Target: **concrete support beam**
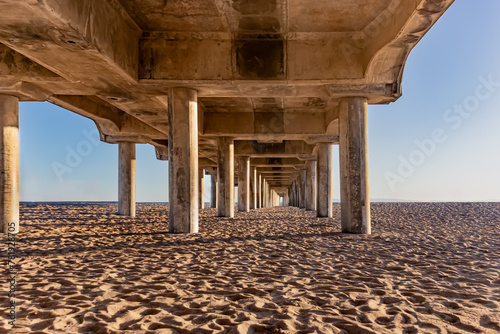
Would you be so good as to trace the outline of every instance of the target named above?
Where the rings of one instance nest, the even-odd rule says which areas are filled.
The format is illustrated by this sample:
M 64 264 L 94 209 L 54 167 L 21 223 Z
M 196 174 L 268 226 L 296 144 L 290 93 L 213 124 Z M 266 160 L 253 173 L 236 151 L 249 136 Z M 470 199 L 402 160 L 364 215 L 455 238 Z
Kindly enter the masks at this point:
M 19 232 L 19 114 L 18 109 L 19 101 L 17 97 L 4 95 L 0 95 L 0 171 L 0 224 L 1 232 L 6 234 L 8 233 L 15 234 Z
M 211 202 L 211 208 L 216 208 L 219 206 L 217 205 L 218 199 L 218 187 L 217 176 L 213 175 L 211 175 L 211 199 L 210 204 Z
M 136 164 L 135 143 L 123 142 L 119 144 L 119 179 L 118 183 L 119 189 L 118 212 L 119 215 L 135 217 L 136 213 Z
M 316 161 L 307 161 L 306 164 L 306 210 L 312 211 L 316 210 L 316 192 L 317 188 L 316 169 Z
M 255 209 L 258 207 L 257 202 L 258 193 L 257 190 L 258 186 L 257 185 L 258 180 L 257 173 L 257 168 L 255 167 L 251 167 L 250 170 L 250 209 Z
M 169 197 L 170 208 L 169 213 L 169 229 L 170 233 L 194 233 L 198 232 L 198 205 L 199 201 L 198 182 L 198 116 L 197 93 L 194 89 L 180 88 L 170 88 L 168 102 L 169 139 L 168 143 L 169 149 L 169 188 L 170 192 Z
M 218 198 L 218 217 L 234 217 L 234 207 L 235 203 L 234 198 L 234 139 L 226 137 L 217 138 L 217 149 L 218 154 L 217 158 L 218 162 L 218 187 L 219 191 Z
M 259 140 L 265 140 L 270 138 L 283 140 L 290 139 L 300 140 L 306 136 L 314 135 L 325 140 L 338 140 L 337 133 L 330 136 L 326 134 L 329 123 L 325 112 L 299 111 L 295 109 L 291 111 L 278 111 L 238 112 L 234 111 L 230 113 L 224 112 L 210 112 L 205 114 L 203 134 L 213 136 L 230 136 L 248 140 L 256 139 Z
M 256 143 L 252 140 L 241 140 L 235 141 L 235 155 L 249 156 L 252 158 L 287 158 L 308 157 L 314 158 L 313 152 L 315 145 L 308 144 L 302 140 L 285 140 L 280 143 Z
M 318 192 L 317 197 L 317 217 L 332 217 L 332 207 L 333 187 L 332 164 L 332 144 L 328 143 L 318 143 L 318 158 L 317 162 L 318 184 L 317 188 Z
M 204 169 L 199 169 L 198 172 L 198 181 L 199 199 L 199 209 L 202 210 L 204 209 Z
M 250 157 L 238 157 L 238 211 L 246 212 L 250 212 L 250 192 L 251 194 L 250 187 Z
M 341 218 L 342 232 L 348 233 L 365 234 L 371 234 L 370 207 L 368 177 L 368 164 L 367 103 L 366 98 L 354 97 L 350 98 L 342 99 L 340 103 L 340 157 L 341 191 Z

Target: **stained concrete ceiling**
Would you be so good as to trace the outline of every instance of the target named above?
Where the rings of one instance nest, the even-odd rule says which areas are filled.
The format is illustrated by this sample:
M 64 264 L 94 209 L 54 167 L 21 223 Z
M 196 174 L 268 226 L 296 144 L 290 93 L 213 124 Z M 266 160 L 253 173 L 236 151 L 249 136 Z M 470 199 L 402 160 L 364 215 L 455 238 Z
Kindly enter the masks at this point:
M 261 142 L 305 141 L 309 144 L 321 141 L 336 141 L 338 137 L 338 99 L 347 96 L 365 96 L 371 104 L 389 103 L 399 98 L 404 65 L 410 51 L 453 2 L 452 0 L 194 0 L 1 0 L 0 8 L 0 93 L 17 95 L 23 100 L 50 101 L 94 120 L 98 126 L 104 140 L 110 142 L 126 140 L 149 143 L 161 148 L 166 144 L 168 129 L 166 94 L 169 88 L 178 86 L 194 88 L 198 91 L 200 113 L 200 157 L 214 160 L 216 136 L 231 136 L 238 140 Z

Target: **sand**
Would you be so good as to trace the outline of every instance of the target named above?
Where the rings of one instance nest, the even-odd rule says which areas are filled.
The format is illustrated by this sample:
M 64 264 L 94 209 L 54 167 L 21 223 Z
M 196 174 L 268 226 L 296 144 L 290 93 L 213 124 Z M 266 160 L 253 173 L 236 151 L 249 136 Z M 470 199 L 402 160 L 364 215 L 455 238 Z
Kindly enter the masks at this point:
M 168 210 L 166 204 L 138 204 L 138 217 L 134 219 L 116 216 L 116 204 L 67 204 L 26 204 L 21 207 L 22 222 L 16 250 L 19 260 L 16 327 L 12 330 L 6 320 L 7 284 L 1 284 L 0 297 L 1 313 L 0 332 L 75 333 L 499 333 L 500 327 L 500 204 L 489 203 L 375 203 L 372 208 L 373 234 L 369 236 L 341 234 L 339 219 L 317 219 L 313 213 L 293 208 L 260 209 L 247 213 L 237 213 L 236 219 L 218 218 L 214 209 L 203 210 L 200 220 L 200 234 L 172 235 L 167 233 Z M 2 235 L 0 239 L 3 261 L 2 272 L 6 275 L 6 238 Z M 339 205 L 334 205 L 334 216 L 339 217 Z

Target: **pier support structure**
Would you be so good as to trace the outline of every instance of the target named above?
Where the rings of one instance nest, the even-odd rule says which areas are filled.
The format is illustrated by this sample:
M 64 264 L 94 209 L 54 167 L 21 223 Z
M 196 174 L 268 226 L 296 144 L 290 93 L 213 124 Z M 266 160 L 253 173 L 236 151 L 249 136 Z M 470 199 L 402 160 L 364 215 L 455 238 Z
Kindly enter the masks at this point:
M 250 211 L 250 167 L 250 158 L 243 156 L 238 158 L 238 211 L 246 212 Z
M 257 204 L 257 199 L 258 195 L 257 190 L 258 186 L 257 185 L 258 180 L 257 173 L 257 168 L 255 167 L 251 167 L 250 172 L 250 209 L 255 209 L 258 207 Z
M 119 146 L 119 172 L 118 189 L 119 187 L 118 212 L 119 215 L 135 217 L 136 213 L 136 162 L 135 143 L 129 142 L 122 142 L 118 144 Z
M 341 220 L 342 232 L 360 234 L 371 234 L 368 174 L 367 111 L 367 99 L 359 97 L 341 99 L 339 109 L 339 128 L 340 132 L 339 141 L 339 145 L 341 192 Z
M 198 232 L 198 205 L 199 201 L 198 182 L 198 118 L 197 91 L 192 89 L 184 88 L 170 88 L 168 97 L 169 139 L 168 143 L 169 151 L 169 229 L 170 233 L 194 233 Z
M 316 161 L 312 160 L 306 162 L 306 210 L 312 211 L 316 211 L 316 191 L 317 187 L 316 172 Z
M 235 204 L 234 195 L 234 142 L 233 138 L 225 137 L 221 137 L 217 139 L 217 153 L 218 151 L 217 160 L 218 182 L 218 188 L 219 192 L 218 197 L 218 217 L 227 217 L 231 218 L 234 217 L 234 208 Z
M 199 205 L 198 205 L 200 210 L 203 210 L 205 206 L 204 203 L 204 169 L 201 169 L 201 167 L 198 171 L 198 180 L 199 200 Z
M 259 210 L 260 209 L 262 209 L 262 202 L 264 190 L 264 178 L 263 178 L 261 173 L 257 173 L 259 178 L 257 182 L 257 186 L 259 187 L 258 192 L 258 197 L 257 202 Z
M 333 186 L 332 163 L 332 143 L 319 143 L 318 146 L 317 173 L 318 174 L 317 181 L 317 217 L 332 217 L 332 206 Z
M 0 95 L 0 167 L 1 171 L 0 176 L 0 224 L 1 232 L 7 234 L 15 234 L 19 232 L 19 108 L 19 98 L 7 95 Z
M 211 208 L 217 208 L 218 196 L 218 184 L 217 177 L 216 175 L 212 175 L 210 176 L 211 180 L 211 199 L 210 204 L 211 202 Z
M 301 169 L 299 175 L 300 191 L 300 195 L 301 199 L 300 206 L 301 209 L 305 209 L 306 207 L 306 193 L 307 195 L 306 188 L 306 169 Z

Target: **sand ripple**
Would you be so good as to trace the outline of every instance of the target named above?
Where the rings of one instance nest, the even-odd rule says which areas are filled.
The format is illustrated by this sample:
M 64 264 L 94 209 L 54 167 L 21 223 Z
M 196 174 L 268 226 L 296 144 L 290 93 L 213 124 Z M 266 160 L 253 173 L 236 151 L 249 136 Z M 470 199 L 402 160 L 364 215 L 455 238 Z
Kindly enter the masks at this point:
M 341 235 L 339 219 L 317 219 L 312 212 L 291 208 L 262 209 L 247 213 L 238 213 L 235 219 L 217 218 L 213 209 L 202 211 L 200 222 L 200 233 L 191 235 L 171 235 L 167 233 L 168 210 L 165 204 L 138 204 L 138 218 L 133 219 L 116 216 L 116 204 L 31 204 L 22 206 L 22 234 L 18 235 L 17 252 L 19 256 L 17 327 L 12 332 L 65 333 L 419 333 L 498 333 L 500 329 L 500 203 L 468 203 L 395 203 L 373 204 L 373 236 Z M 7 305 L 7 284 L 2 284 L 0 292 L 0 305 Z M 0 236 L 2 258 L 6 256 L 5 236 Z M 0 321 L 0 332 L 10 329 L 4 316 Z M 339 205 L 334 205 L 335 216 L 339 217 Z

